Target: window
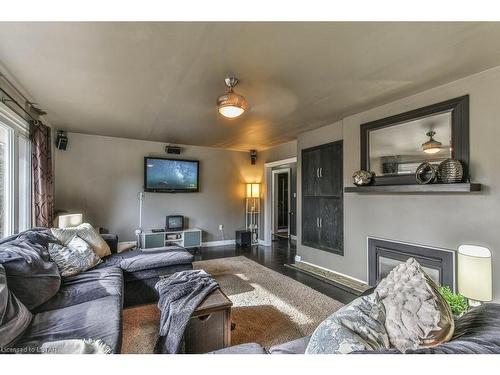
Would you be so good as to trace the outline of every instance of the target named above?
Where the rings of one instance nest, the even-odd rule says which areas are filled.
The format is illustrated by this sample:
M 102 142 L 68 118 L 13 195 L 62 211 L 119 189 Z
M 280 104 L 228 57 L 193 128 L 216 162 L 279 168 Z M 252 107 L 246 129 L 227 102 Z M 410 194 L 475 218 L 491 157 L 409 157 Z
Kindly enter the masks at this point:
M 31 227 L 31 169 L 30 142 L 28 136 L 28 124 L 18 116 L 14 114 L 4 105 L 0 103 L 0 239 Z
M 10 188 L 10 184 L 11 180 L 10 176 L 9 159 L 10 134 L 9 128 L 0 123 L 0 237 L 4 237 L 11 232 L 10 225 L 11 227 L 9 211 L 11 211 L 10 202 L 10 197 L 11 193 Z

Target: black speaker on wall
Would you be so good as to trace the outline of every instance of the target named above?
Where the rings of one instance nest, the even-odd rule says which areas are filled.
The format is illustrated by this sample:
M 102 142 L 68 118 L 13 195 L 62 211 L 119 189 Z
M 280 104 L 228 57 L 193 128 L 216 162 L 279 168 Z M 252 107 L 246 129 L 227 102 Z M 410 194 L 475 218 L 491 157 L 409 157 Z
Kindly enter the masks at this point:
M 252 149 L 251 151 L 250 149 L 250 156 L 251 164 L 254 165 L 256 164 L 257 156 L 257 150 Z
M 66 150 L 68 143 L 68 139 L 66 133 L 63 131 L 59 131 L 57 132 L 56 143 L 56 148 L 59 150 Z

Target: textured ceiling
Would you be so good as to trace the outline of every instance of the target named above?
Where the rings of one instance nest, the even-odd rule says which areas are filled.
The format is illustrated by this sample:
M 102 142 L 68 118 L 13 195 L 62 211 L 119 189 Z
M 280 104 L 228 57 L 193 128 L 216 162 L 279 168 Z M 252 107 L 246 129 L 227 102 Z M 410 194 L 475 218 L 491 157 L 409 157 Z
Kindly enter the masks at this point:
M 263 149 L 295 138 L 299 133 L 336 121 L 343 117 L 500 64 L 500 48 L 491 48 L 500 37 L 500 23 L 155 23 L 0 23 L 0 62 L 48 114 L 47 119 L 55 128 L 82 133 L 247 150 L 251 148 Z M 246 97 L 251 107 L 248 113 L 236 120 L 222 119 L 215 109 L 216 97 L 226 91 L 223 79 L 229 73 L 235 73 L 241 82 L 235 89 Z

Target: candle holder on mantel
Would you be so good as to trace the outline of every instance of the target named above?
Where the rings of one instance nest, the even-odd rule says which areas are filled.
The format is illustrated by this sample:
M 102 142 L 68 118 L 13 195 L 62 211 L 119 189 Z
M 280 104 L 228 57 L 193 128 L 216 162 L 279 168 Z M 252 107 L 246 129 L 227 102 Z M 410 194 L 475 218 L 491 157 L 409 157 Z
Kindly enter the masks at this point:
M 259 234 L 260 207 L 261 209 L 260 200 L 260 183 L 246 183 L 246 229 L 251 232 L 251 241 L 252 245 L 258 244 Z

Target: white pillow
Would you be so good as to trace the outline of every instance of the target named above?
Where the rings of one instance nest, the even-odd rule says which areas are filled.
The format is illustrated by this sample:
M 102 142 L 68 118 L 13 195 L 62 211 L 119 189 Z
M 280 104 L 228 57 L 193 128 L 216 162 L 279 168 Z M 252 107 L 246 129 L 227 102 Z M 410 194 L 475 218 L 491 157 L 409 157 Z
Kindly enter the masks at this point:
M 76 235 L 87 242 L 89 244 L 96 255 L 101 258 L 111 254 L 111 251 L 107 243 L 91 225 L 87 223 L 83 223 L 76 227 L 72 228 L 51 228 L 51 231 L 54 237 L 56 237 L 64 246 L 68 246 L 70 242 Z
M 422 347 L 434 346 L 447 341 L 451 338 L 454 330 L 454 322 L 450 307 L 439 292 L 438 288 L 414 258 L 409 258 L 406 262 L 398 265 L 379 283 L 375 291 L 384 307 L 386 312 L 386 318 L 385 325 L 391 344 L 403 353 L 407 350 Z
M 72 276 L 92 268 L 102 262 L 100 258 L 96 255 L 89 244 L 78 236 L 74 236 L 67 246 L 53 243 L 49 243 L 49 253 L 51 258 L 57 265 L 61 276 Z

